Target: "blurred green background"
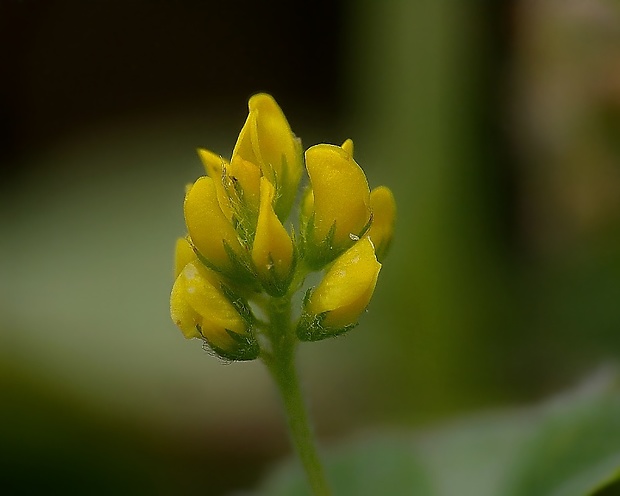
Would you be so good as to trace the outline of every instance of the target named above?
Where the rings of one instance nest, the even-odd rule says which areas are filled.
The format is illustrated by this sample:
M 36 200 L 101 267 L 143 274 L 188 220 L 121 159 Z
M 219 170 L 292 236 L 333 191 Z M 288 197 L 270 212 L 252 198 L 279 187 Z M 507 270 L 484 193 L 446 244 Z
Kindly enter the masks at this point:
M 261 363 L 223 365 L 202 350 L 199 342 L 186 342 L 167 315 L 174 241 L 184 233 L 182 210 L 184 186 L 203 172 L 194 148 L 205 147 L 227 156 L 245 119 L 247 98 L 258 90 L 273 93 L 306 147 L 319 142 L 340 143 L 350 136 L 371 184 L 391 186 L 399 206 L 396 237 L 372 303 L 360 326 L 343 338 L 301 346 L 300 369 L 318 435 L 325 445 L 364 431 L 407 426 L 421 428 L 471 411 L 530 403 L 570 385 L 599 364 L 617 360 L 620 347 L 620 7 L 612 0 L 469 2 L 430 0 L 275 2 L 156 1 L 0 0 L 0 36 L 4 71 L 0 85 L 0 483 L 10 494 L 45 488 L 78 494 L 223 494 L 252 488 L 290 450 L 278 399 Z

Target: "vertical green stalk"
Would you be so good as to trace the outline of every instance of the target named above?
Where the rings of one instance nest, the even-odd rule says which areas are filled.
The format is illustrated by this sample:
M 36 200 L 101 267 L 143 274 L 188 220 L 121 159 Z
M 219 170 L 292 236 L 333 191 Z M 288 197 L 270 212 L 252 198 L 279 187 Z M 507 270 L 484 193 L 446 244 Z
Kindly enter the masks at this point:
M 295 365 L 295 355 L 297 339 L 291 325 L 291 309 L 290 294 L 280 298 L 271 298 L 269 306 L 269 314 L 271 326 L 267 332 L 273 349 L 269 352 L 262 351 L 261 356 L 276 383 L 284 404 L 291 437 L 296 451 L 300 459 L 314 496 L 326 496 L 331 495 L 319 457 L 314 436 L 310 427 L 309 420 L 300 387 L 299 380 Z

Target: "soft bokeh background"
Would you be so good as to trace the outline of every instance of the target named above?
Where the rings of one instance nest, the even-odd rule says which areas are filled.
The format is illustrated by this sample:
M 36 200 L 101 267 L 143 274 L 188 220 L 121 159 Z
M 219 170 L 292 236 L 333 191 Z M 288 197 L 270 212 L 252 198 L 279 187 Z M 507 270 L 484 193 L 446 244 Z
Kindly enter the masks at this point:
M 0 43 L 3 48 L 0 93 L 0 476 L 3 488 L 54 488 L 69 493 L 220 494 L 252 488 L 289 449 L 278 400 L 261 363 L 223 365 L 205 353 L 198 342 L 186 342 L 170 321 L 168 307 L 174 240 L 184 232 L 181 204 L 185 185 L 203 172 L 194 149 L 200 145 L 229 156 L 245 116 L 248 96 L 266 90 L 276 97 L 305 146 L 354 138 L 357 158 L 373 185 L 388 184 L 400 206 L 396 237 L 371 306 L 360 326 L 344 338 L 301 346 L 300 367 L 318 434 L 325 445 L 364 431 L 407 426 L 421 428 L 469 412 L 532 402 L 567 386 L 601 363 L 617 360 L 620 347 L 620 12 L 614 0 L 469 2 L 434 0 L 276 2 L 156 1 L 0 0 Z

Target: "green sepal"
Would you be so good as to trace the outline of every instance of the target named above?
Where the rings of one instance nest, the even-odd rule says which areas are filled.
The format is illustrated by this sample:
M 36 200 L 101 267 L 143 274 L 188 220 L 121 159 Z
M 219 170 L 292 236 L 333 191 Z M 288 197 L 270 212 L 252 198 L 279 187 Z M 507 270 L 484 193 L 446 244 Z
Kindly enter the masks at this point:
M 226 298 L 228 299 L 247 325 L 250 327 L 255 323 L 255 319 L 250 307 L 245 299 L 227 285 L 223 283 L 220 284 L 220 289 Z
M 225 187 L 231 201 L 231 205 L 233 209 L 233 225 L 243 245 L 247 247 L 251 247 L 256 233 L 256 228 L 258 216 L 258 211 L 247 205 L 244 196 L 244 191 L 237 179 L 231 178 Z M 230 186 L 232 183 L 232 189 Z
M 294 275 L 297 261 L 297 251 L 294 244 L 293 246 L 293 254 L 291 267 L 285 278 L 280 278 L 276 272 L 274 263 L 270 252 L 269 257 L 268 279 L 260 278 L 263 289 L 271 296 L 280 297 L 286 295 Z
M 292 240 L 299 256 L 300 257 L 305 260 L 306 256 L 305 256 L 307 244 L 307 237 L 308 223 L 310 219 L 306 217 L 300 209 L 299 216 L 299 233 L 298 238 L 291 237 Z M 305 194 L 305 190 L 302 194 L 302 201 Z
M 275 192 L 275 201 L 273 207 L 277 217 L 279 218 L 280 222 L 284 222 L 285 218 L 282 218 L 281 215 L 287 215 L 283 208 L 283 186 L 287 177 L 287 161 L 285 155 L 282 153 L 281 166 L 282 175 L 277 173 L 272 164 L 263 164 L 269 169 L 268 173 L 262 172 L 272 184 Z
M 244 285 L 249 285 L 253 288 L 256 288 L 256 284 L 257 276 L 251 263 L 246 257 L 239 256 L 224 239 L 223 244 L 228 257 L 231 262 L 233 269 L 225 271 L 219 270 L 225 275 L 234 282 Z
M 329 312 L 324 312 L 317 315 L 309 314 L 304 310 L 301 315 L 296 329 L 296 333 L 299 339 L 306 342 L 315 341 L 319 341 L 324 339 L 341 335 L 356 327 L 358 323 L 353 323 L 341 328 L 325 327 L 323 323 Z M 302 307 L 306 308 L 314 288 L 309 288 L 305 294 Z
M 333 240 L 336 228 L 336 221 L 333 222 L 327 235 L 324 239 L 317 244 L 314 235 L 314 212 L 311 217 L 306 221 L 302 239 L 304 259 L 309 267 L 315 270 L 320 270 L 333 261 L 365 235 L 372 223 L 372 213 L 369 220 L 359 233 L 349 238 L 349 241 L 339 246 L 335 246 Z M 304 219 L 301 219 L 303 227 Z
M 282 153 L 281 166 L 280 170 L 283 172 L 278 176 L 272 166 L 270 168 L 272 173 L 273 183 L 277 196 L 274 207 L 275 214 L 283 224 L 288 217 L 297 196 L 300 177 L 296 184 L 289 185 L 290 177 L 290 168 L 286 156 Z M 300 138 L 295 137 L 295 146 L 298 157 L 298 164 L 303 164 L 303 150 Z
M 232 265 L 233 269 L 224 269 L 214 264 L 201 254 L 199 250 L 193 244 L 192 247 L 194 252 L 201 263 L 211 270 L 220 274 L 226 279 L 243 286 L 248 287 L 252 290 L 257 290 L 259 289 L 256 283 L 256 276 L 251 265 L 247 262 L 232 249 L 224 239 L 223 245 L 227 255 Z
M 227 361 L 248 361 L 256 359 L 260 353 L 260 349 L 258 343 L 255 339 L 250 329 L 248 329 L 248 334 L 244 335 L 238 334 L 230 330 L 225 329 L 229 336 L 233 339 L 235 343 L 232 349 L 225 350 L 214 345 L 204 336 L 198 326 L 197 327 L 202 336 L 204 349 L 218 357 Z
M 314 237 L 314 215 L 313 213 L 306 225 L 303 241 L 304 248 L 303 249 L 305 262 L 312 270 L 319 270 L 324 267 L 342 253 L 344 249 L 337 249 L 332 245 L 336 227 L 336 220 L 332 225 L 326 237 L 321 242 L 317 244 Z
M 295 241 L 295 232 L 293 228 L 291 231 L 291 238 L 293 250 L 291 265 L 289 272 L 284 278 L 279 277 L 276 272 L 271 253 L 269 256 L 270 265 L 268 269 L 269 278 L 261 278 L 261 284 L 263 289 L 271 296 L 280 297 L 285 295 L 289 289 L 291 283 L 294 276 L 297 263 L 299 259 L 299 252 L 298 247 Z
M 256 229 L 258 214 L 258 210 L 248 205 L 245 196 L 245 191 L 236 177 L 228 175 L 226 168 L 224 167 L 222 177 L 223 183 L 233 212 L 232 223 L 243 246 L 247 248 L 251 247 L 256 233 Z
M 192 248 L 198 259 L 201 263 L 207 267 L 215 272 L 222 274 L 222 270 L 221 270 L 213 264 L 206 258 L 202 255 L 198 249 L 192 244 L 191 243 Z

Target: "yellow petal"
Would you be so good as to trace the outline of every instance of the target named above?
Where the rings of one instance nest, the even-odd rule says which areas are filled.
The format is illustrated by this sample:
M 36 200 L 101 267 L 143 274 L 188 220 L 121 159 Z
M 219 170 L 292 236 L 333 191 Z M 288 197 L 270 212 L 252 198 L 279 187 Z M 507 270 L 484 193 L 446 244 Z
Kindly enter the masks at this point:
M 179 238 L 176 243 L 175 252 L 175 279 L 179 275 L 184 267 L 189 263 L 197 259 L 195 252 L 186 238 Z
M 226 350 L 235 347 L 235 342 L 228 333 L 227 330 L 240 334 L 246 334 L 247 330 L 246 324 L 234 307 L 219 288 L 219 280 L 217 274 L 203 266 L 198 260 L 186 265 L 175 282 L 171 299 L 171 313 L 175 322 L 187 337 L 195 337 L 200 336 L 197 326 L 208 342 L 219 348 Z M 196 332 L 191 331 L 192 324 Z
M 315 315 L 328 312 L 322 324 L 328 328 L 342 328 L 355 323 L 370 301 L 373 293 L 381 266 L 375 256 L 374 247 L 369 238 L 363 238 L 351 247 L 336 260 L 312 294 L 307 307 L 308 312 Z
M 236 143 L 232 153 L 232 159 L 239 157 L 247 161 L 255 164 L 261 167 L 260 156 L 255 151 L 253 145 L 252 135 L 256 135 L 256 112 L 250 112 L 240 132 Z
M 179 328 L 187 339 L 202 337 L 198 329 L 202 320 L 200 316 L 189 303 L 186 298 L 187 291 L 185 278 L 180 276 L 176 278 L 173 286 L 170 299 L 170 307 L 171 317 L 173 321 Z
M 214 180 L 204 175 L 196 181 L 186 196 L 184 204 L 185 219 L 189 235 L 194 245 L 207 260 L 215 266 L 223 270 L 231 269 L 232 265 L 224 246 L 224 241 L 236 254 L 243 255 L 243 249 L 239 241 L 235 230 L 222 211 L 218 201 Z
M 301 164 L 297 155 L 298 151 L 296 140 L 282 111 L 273 98 L 266 94 L 257 94 L 250 98 L 249 103 L 250 113 L 256 113 L 256 127 L 252 137 L 253 147 L 261 165 L 271 168 L 280 179 L 285 174 L 283 167 L 291 167 L 299 165 L 298 170 L 287 172 L 297 177 L 297 183 L 301 175 Z M 286 165 L 283 161 L 283 155 L 286 160 Z
M 384 186 L 379 186 L 371 191 L 370 198 L 370 202 L 372 213 L 372 223 L 365 236 L 370 238 L 375 246 L 378 260 L 383 260 L 389 248 L 393 236 L 396 213 L 396 206 L 394 197 L 390 189 Z
M 354 145 L 352 140 L 351 139 L 347 139 L 341 146 L 341 148 L 347 152 L 351 157 L 353 157 L 354 151 Z
M 205 169 L 206 174 L 213 179 L 216 180 L 223 177 L 226 161 L 219 155 L 215 154 L 215 153 L 205 149 L 198 148 L 197 151 L 203 165 Z
M 186 281 L 187 292 L 186 297 L 188 302 L 202 318 L 202 323 L 201 327 L 203 336 L 211 343 L 220 348 L 225 349 L 234 345 L 234 342 L 226 330 L 241 334 L 246 334 L 246 327 L 245 323 L 235 308 L 220 290 L 217 275 L 198 262 L 192 262 L 185 267 L 182 274 Z
M 276 277 L 282 281 L 288 279 L 291 270 L 293 258 L 293 247 L 292 242 L 286 230 L 274 212 L 273 205 L 275 190 L 273 186 L 266 178 L 262 177 L 260 181 L 260 207 L 256 232 L 252 253 L 252 258 L 258 273 L 263 281 L 271 280 L 270 269 L 275 270 Z
M 261 172 L 258 166 L 238 156 L 234 156 L 226 171 L 226 178 L 230 181 L 228 184 L 229 192 L 229 196 L 236 197 L 236 191 L 241 191 L 241 196 L 237 199 L 244 203 L 246 207 L 254 211 L 258 211 Z
M 216 188 L 218 200 L 225 215 L 230 219 L 232 214 L 232 212 L 229 199 L 224 186 L 223 179 L 227 164 L 226 160 L 222 157 L 208 150 L 199 148 L 197 151 L 205 169 L 207 175 L 213 179 Z
M 285 218 L 289 211 L 295 198 L 299 182 L 302 174 L 301 155 L 301 147 L 299 141 L 294 135 L 281 109 L 272 97 L 266 94 L 258 94 L 251 97 L 249 101 L 249 115 L 241 131 L 232 157 L 239 156 L 246 160 L 259 166 L 263 175 L 276 187 L 277 195 L 275 210 L 280 218 Z
M 369 222 L 370 216 L 370 193 L 365 174 L 349 153 L 338 146 L 323 144 L 310 147 L 306 152 L 306 165 L 312 186 L 314 198 L 314 239 L 317 244 L 326 238 L 335 221 L 334 246 L 341 248 L 350 245 L 355 237 L 360 235 Z

